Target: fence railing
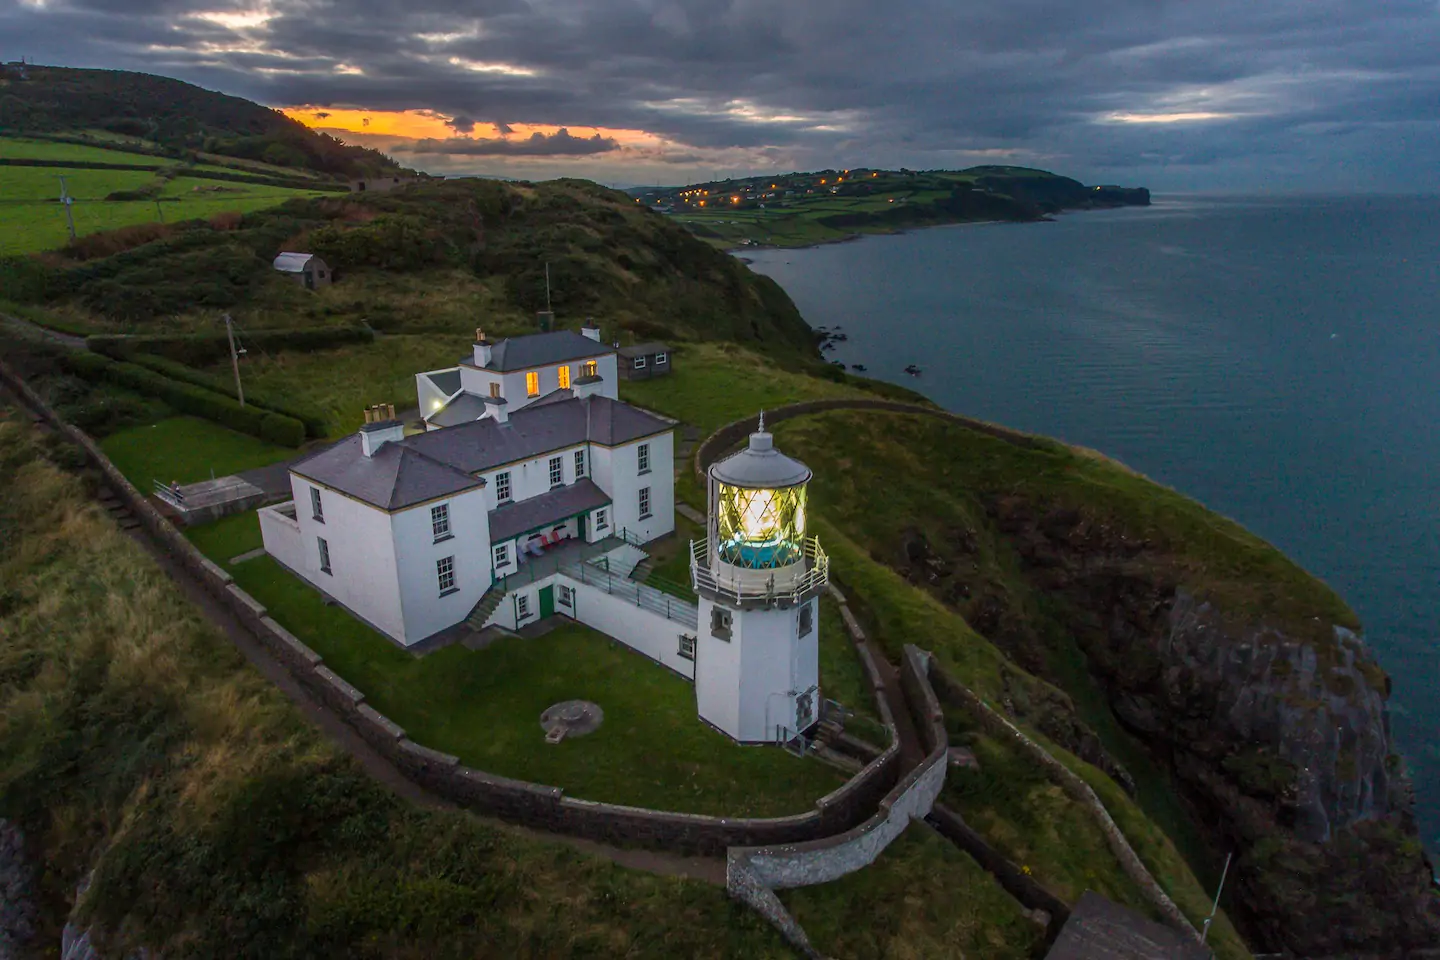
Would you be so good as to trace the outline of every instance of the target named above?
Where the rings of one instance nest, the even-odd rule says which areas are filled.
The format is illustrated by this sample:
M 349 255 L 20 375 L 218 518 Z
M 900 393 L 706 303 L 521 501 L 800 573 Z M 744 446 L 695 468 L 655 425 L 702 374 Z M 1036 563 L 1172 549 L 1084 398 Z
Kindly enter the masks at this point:
M 152 480 L 152 493 L 159 499 L 177 508 L 183 508 L 185 504 L 184 497 L 178 488 L 164 483 L 158 480 Z
M 698 607 L 651 586 L 609 572 L 589 563 L 580 562 L 559 565 L 558 572 L 585 585 L 591 586 L 693 629 L 698 629 Z
M 829 559 L 815 536 L 801 540 L 804 573 L 798 576 L 785 576 L 778 581 L 773 573 L 766 579 L 762 571 L 747 570 L 741 575 L 727 575 L 719 565 L 711 566 L 709 537 L 691 542 L 691 562 L 692 584 L 697 591 L 704 589 L 737 602 L 797 602 L 804 596 L 828 584 Z

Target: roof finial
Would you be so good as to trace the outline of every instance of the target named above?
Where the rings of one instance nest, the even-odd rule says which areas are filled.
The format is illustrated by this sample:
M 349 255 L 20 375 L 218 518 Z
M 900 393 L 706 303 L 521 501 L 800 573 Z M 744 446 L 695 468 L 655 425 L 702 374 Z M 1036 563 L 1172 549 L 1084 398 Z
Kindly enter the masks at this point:
M 759 412 L 758 432 L 765 432 L 764 415 L 763 409 Z

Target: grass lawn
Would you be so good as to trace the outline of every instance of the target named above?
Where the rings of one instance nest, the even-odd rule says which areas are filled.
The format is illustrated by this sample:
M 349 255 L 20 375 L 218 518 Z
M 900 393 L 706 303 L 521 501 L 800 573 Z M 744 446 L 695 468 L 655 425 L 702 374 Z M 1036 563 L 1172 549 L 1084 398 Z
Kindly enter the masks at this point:
M 188 483 L 221 476 L 279 461 L 296 455 L 296 451 L 273 445 L 254 437 L 236 432 L 207 420 L 185 416 L 118 431 L 100 441 L 100 446 L 121 472 L 144 493 L 149 493 L 152 481 Z
M 841 773 L 815 760 L 797 758 L 779 749 L 737 746 L 696 719 L 692 684 L 585 626 L 566 625 L 538 639 L 505 638 L 478 652 L 456 645 L 416 659 L 339 607 L 325 606 L 317 592 L 266 556 L 231 566 L 228 560 L 261 544 L 256 516 L 249 513 L 185 531 L 201 551 L 231 572 L 237 583 L 269 608 L 271 615 L 319 653 L 330 667 L 363 692 L 374 707 L 401 725 L 419 743 L 460 756 L 463 762 L 494 773 L 562 787 L 570 794 L 585 799 L 718 815 L 775 816 L 801 812 L 845 780 Z M 545 744 L 538 715 L 552 703 L 575 698 L 594 700 L 606 713 L 602 727 L 592 735 L 555 745 Z
M 974 861 L 922 823 L 914 823 L 883 852 L 873 865 L 828 884 L 780 891 L 780 899 L 808 932 L 815 947 L 827 957 L 863 958 L 977 957 L 987 960 L 1028 960 L 1043 943 L 1044 929 L 1024 917 L 1018 904 Z
M 176 163 L 173 159 L 156 156 L 144 156 L 132 152 L 109 149 L 103 147 L 18 137 L 0 137 L 0 158 L 56 161 L 95 162 L 135 165 L 167 166 Z

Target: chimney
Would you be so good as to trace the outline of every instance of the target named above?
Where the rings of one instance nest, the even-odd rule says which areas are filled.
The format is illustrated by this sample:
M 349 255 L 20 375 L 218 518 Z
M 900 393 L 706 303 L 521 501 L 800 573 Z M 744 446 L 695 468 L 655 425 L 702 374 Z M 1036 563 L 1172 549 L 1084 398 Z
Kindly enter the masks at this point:
M 404 424 L 396 418 L 393 404 L 371 406 L 364 411 L 365 422 L 360 431 L 361 448 L 365 458 L 374 457 L 387 442 L 398 442 L 404 438 Z
M 596 373 L 584 375 L 572 381 L 572 393 L 577 398 L 594 396 L 600 394 L 603 386 L 603 378 Z
M 581 329 L 581 334 L 586 337 L 599 343 L 601 338 L 600 329 L 594 322 L 592 318 L 587 317 L 585 324 Z
M 499 423 L 504 424 L 508 423 L 508 403 L 503 397 L 493 396 L 485 396 L 484 400 L 487 414 Z
M 474 355 L 473 359 L 475 366 L 483 368 L 487 366 L 491 360 L 492 343 L 486 337 L 483 329 L 477 328 L 475 334 Z

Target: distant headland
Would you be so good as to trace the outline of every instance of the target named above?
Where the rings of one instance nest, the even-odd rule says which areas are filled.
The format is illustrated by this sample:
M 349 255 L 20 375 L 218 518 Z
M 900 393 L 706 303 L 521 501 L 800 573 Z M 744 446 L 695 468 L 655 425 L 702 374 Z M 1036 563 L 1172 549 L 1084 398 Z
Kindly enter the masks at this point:
M 1037 222 L 1061 211 L 1150 205 L 1150 193 L 1145 187 L 1089 186 L 1070 178 L 1034 168 L 988 165 L 953 171 L 861 168 L 749 177 L 670 187 L 632 189 L 636 201 L 675 218 L 708 243 L 725 248 L 754 246 L 799 247 L 852 239 L 864 233 L 889 233 L 917 227 L 981 221 Z

